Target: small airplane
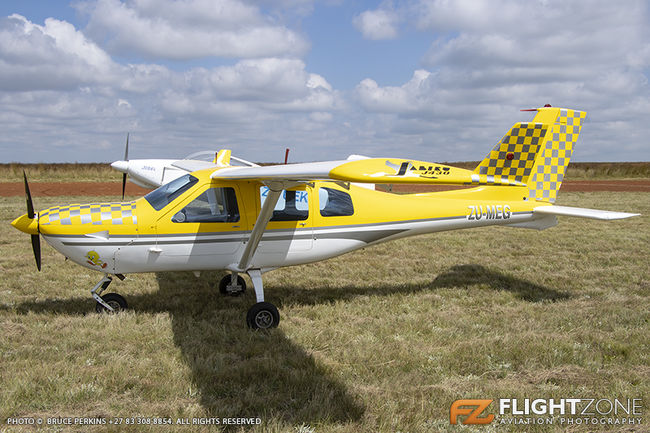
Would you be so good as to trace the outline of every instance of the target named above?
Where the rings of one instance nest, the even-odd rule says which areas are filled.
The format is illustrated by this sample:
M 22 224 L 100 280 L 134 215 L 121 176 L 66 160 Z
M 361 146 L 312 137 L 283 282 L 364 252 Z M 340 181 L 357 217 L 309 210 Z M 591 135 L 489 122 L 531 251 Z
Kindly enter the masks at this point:
M 202 151 L 191 154 L 182 159 L 141 159 L 129 160 L 129 134 L 127 134 L 124 159 L 111 163 L 111 167 L 118 171 L 123 173 L 122 184 L 122 200 L 124 200 L 127 177 L 133 183 L 143 188 L 157 188 L 178 178 L 191 171 L 202 169 L 232 166 L 234 162 L 242 166 L 259 167 L 259 165 L 231 155 L 231 151 L 225 149 L 215 153 L 211 151 Z M 212 163 L 198 158 L 209 156 L 213 158 Z
M 277 328 L 280 318 L 277 308 L 265 300 L 262 274 L 274 269 L 324 260 L 377 243 L 427 233 L 492 225 L 543 230 L 557 225 L 557 215 L 609 220 L 632 217 L 638 214 L 559 206 L 554 204 L 586 112 L 547 106 L 537 109 L 533 121 L 516 123 L 473 171 L 440 164 L 400 158 L 365 158 L 259 167 L 244 160 L 243 166 L 231 166 L 231 151 L 222 150 L 208 168 L 190 160 L 160 163 L 178 169 L 172 180 L 139 199 L 130 202 L 78 204 L 51 207 L 35 214 L 26 175 L 24 179 L 28 212 L 12 222 L 13 227 L 31 235 L 38 270 L 41 266 L 40 235 L 59 252 L 81 266 L 103 273 L 104 277 L 90 290 L 98 311 L 116 312 L 127 308 L 127 301 L 117 293 L 102 294 L 116 277 L 123 280 L 125 274 L 140 272 L 226 270 L 231 272 L 218 283 L 221 294 L 236 296 L 244 292 L 247 284 L 240 274 L 247 273 L 252 280 L 257 302 L 247 311 L 246 322 L 251 329 Z M 428 184 L 465 185 L 471 188 L 441 192 L 398 195 L 357 186 L 356 184 Z M 153 184 L 165 181 L 168 174 L 163 173 Z

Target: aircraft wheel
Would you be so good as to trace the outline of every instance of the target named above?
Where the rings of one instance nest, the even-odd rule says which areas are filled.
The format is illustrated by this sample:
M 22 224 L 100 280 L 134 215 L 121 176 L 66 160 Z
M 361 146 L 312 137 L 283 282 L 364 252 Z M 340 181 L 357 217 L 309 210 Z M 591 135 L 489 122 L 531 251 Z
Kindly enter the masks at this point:
M 222 295 L 238 296 L 244 293 L 246 289 L 246 283 L 242 276 L 238 275 L 237 278 L 237 284 L 239 287 L 235 290 L 230 291 L 227 287 L 231 282 L 231 275 L 226 275 L 220 280 L 219 285 L 219 290 Z
M 103 296 L 102 295 L 102 299 L 115 310 L 112 313 L 117 313 L 126 310 L 128 307 L 127 303 L 124 297 L 116 293 L 109 293 Z M 96 311 L 99 313 L 108 312 L 106 313 L 111 313 L 110 311 L 105 308 L 102 304 L 98 303 L 96 305 Z
M 269 329 L 277 327 L 280 320 L 280 316 L 278 310 L 273 304 L 266 302 L 260 302 L 253 305 L 249 310 L 247 314 L 247 324 L 250 329 Z

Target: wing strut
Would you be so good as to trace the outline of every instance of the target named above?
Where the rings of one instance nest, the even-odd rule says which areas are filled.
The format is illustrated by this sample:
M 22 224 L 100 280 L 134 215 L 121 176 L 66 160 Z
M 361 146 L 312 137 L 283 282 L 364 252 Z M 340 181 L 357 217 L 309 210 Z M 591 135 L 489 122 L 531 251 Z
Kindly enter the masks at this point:
M 256 251 L 263 234 L 273 214 L 273 211 L 283 190 L 290 188 L 298 184 L 298 182 L 270 182 L 266 185 L 269 187 L 269 192 L 256 221 L 254 227 L 244 251 L 240 259 L 238 267 L 239 271 L 246 271 L 250 265 L 253 257 Z

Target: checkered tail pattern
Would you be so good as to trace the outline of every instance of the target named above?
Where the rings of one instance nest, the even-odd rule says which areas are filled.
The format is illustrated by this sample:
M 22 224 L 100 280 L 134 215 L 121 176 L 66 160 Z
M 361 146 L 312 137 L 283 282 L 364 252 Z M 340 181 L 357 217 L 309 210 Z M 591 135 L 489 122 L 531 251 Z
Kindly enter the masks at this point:
M 531 178 L 528 183 L 530 199 L 554 203 L 561 185 L 583 122 L 586 117 L 586 112 L 567 109 L 560 109 L 560 113 L 552 127 L 551 132 L 543 144 L 543 148 L 537 157 Z
M 529 122 L 531 123 L 517 123 L 511 129 L 491 151 L 475 170 L 471 182 L 486 185 L 492 184 L 525 186 L 533 169 L 536 158 L 548 129 L 548 125 Z

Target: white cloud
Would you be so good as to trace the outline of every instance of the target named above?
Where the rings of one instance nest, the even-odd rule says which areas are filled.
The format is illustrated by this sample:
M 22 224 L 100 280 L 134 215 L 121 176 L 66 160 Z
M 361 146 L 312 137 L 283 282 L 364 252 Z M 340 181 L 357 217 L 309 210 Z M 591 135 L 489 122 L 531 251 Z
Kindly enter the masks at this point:
M 229 146 L 239 155 L 250 160 L 281 160 L 285 147 L 292 147 L 291 161 L 342 158 L 348 154 L 393 155 L 438 161 L 481 158 L 514 122 L 530 118 L 517 110 L 547 104 L 587 109 L 591 121 L 583 129 L 577 159 L 647 159 L 649 92 L 650 46 L 646 2 L 630 2 L 625 7 L 605 2 L 558 2 L 554 0 L 523 3 L 512 0 L 479 1 L 395 0 L 358 15 L 354 23 L 367 38 L 395 38 L 391 45 L 416 40 L 415 44 L 403 46 L 421 61 L 406 72 L 413 75 L 401 84 L 387 85 L 372 73 L 347 92 L 336 89 L 321 71 L 312 69 L 318 54 L 303 60 L 307 40 L 284 23 L 299 21 L 314 5 L 313 0 L 217 0 L 180 0 L 167 2 L 163 8 L 154 0 L 96 0 L 80 5 L 89 23 L 83 30 L 53 17 L 37 24 L 17 14 L 0 20 L 0 147 L 4 160 L 94 161 L 118 159 L 123 152 L 124 134 L 130 130 L 134 157 L 183 156 L 193 151 Z M 215 68 L 200 60 L 189 62 L 164 62 L 168 59 L 191 59 L 207 56 L 234 56 L 227 64 L 217 58 Z M 404 73 L 404 67 L 379 54 L 375 64 Z M 297 4 L 302 10 L 293 15 L 285 9 Z M 423 38 L 432 42 L 428 50 L 421 48 Z M 257 30 L 261 37 L 248 38 Z
M 104 41 L 111 52 L 142 55 L 153 58 L 184 60 L 211 56 L 245 58 L 301 55 L 308 49 L 308 43 L 298 34 L 263 15 L 258 8 L 239 0 L 173 0 L 162 5 L 156 0 L 133 0 L 125 2 L 118 0 L 97 0 L 80 4 L 78 8 L 90 17 L 85 31 L 96 40 Z
M 104 50 L 67 22 L 50 19 L 38 26 L 20 15 L 0 20 L 0 126 L 6 134 L 0 139 L 3 158 L 24 160 L 37 156 L 43 160 L 110 160 L 118 157 L 125 132 L 130 131 L 136 140 L 139 134 L 147 143 L 139 147 L 142 156 L 158 155 L 162 147 L 166 148 L 165 156 L 178 156 L 218 145 L 222 140 L 231 145 L 239 143 L 264 143 L 285 146 L 295 140 L 294 134 L 318 134 L 340 109 L 341 97 L 323 76 L 307 71 L 305 63 L 298 59 L 272 58 L 243 59 L 230 66 L 209 68 L 195 67 L 179 72 L 157 64 L 118 64 Z M 30 152 L 19 146 L 15 142 L 30 143 Z M 110 142 L 116 143 L 112 149 L 105 145 Z M 254 159 L 260 156 L 246 155 Z
M 115 77 L 115 73 L 119 68 L 103 50 L 84 36 L 69 23 L 51 18 L 46 19 L 44 26 L 34 24 L 22 16 L 15 14 L 0 20 L 0 88 L 8 90 L 35 89 L 56 89 L 73 88 L 82 83 L 110 83 Z
M 217 67 L 212 69 L 196 68 L 185 73 L 182 80 L 178 80 L 163 96 L 162 104 L 163 110 L 168 110 L 176 115 L 240 117 L 246 119 L 246 113 L 259 112 L 278 113 L 288 111 L 308 112 L 313 111 L 324 111 L 336 109 L 338 95 L 324 78 L 318 75 L 307 73 L 304 62 L 297 60 L 271 58 L 243 60 L 232 66 Z
M 354 26 L 362 33 L 365 38 L 373 40 L 392 39 L 396 38 L 398 33 L 397 27 L 398 21 L 398 17 L 394 11 L 385 9 L 378 9 L 365 11 L 353 19 Z
M 358 97 L 361 105 L 369 112 L 398 113 L 405 114 L 420 110 L 426 105 L 431 95 L 430 83 L 429 78 L 431 76 L 430 72 L 423 70 L 416 70 L 413 75 L 412 79 L 401 87 L 380 87 L 373 79 L 365 79 L 357 86 L 356 91 Z
M 407 141 L 414 135 L 432 142 L 445 141 L 454 145 L 444 159 L 474 159 L 482 157 L 479 144 L 496 141 L 514 121 L 520 120 L 516 109 L 550 104 L 588 110 L 591 121 L 583 130 L 582 143 L 589 143 L 576 155 L 583 160 L 596 158 L 635 159 L 639 131 L 650 136 L 650 126 L 642 119 L 650 97 L 648 85 L 649 52 L 648 7 L 646 2 L 629 2 L 625 7 L 609 2 L 577 2 L 543 1 L 522 3 L 514 0 L 472 1 L 421 0 L 402 4 L 397 12 L 405 16 L 422 31 L 431 33 L 436 39 L 422 59 L 422 64 L 430 74 L 418 70 L 403 86 L 381 86 L 370 78 L 361 81 L 354 92 L 364 110 L 383 114 L 372 126 L 387 137 L 394 134 Z

